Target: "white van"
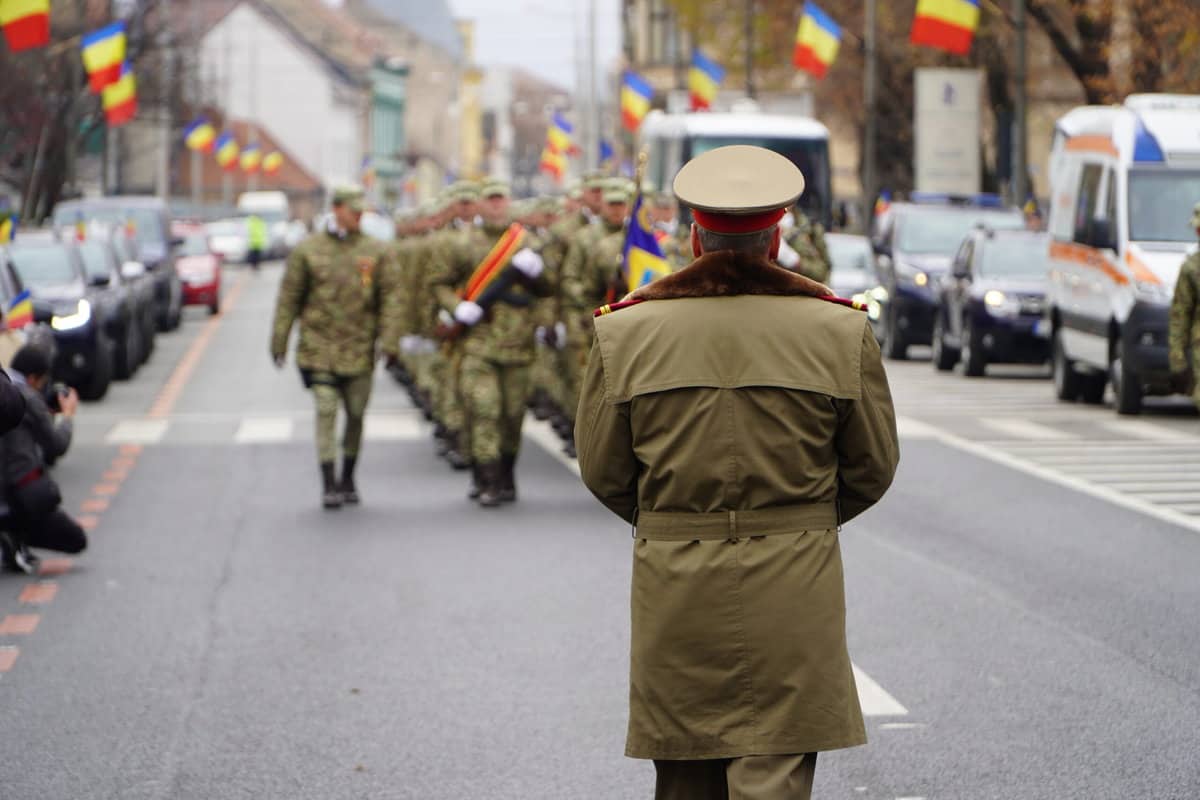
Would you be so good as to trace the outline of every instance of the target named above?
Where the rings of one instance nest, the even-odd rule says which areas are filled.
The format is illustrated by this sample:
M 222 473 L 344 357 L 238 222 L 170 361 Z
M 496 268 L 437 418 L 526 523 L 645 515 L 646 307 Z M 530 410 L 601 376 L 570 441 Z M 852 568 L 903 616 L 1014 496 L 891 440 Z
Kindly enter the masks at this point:
M 1200 199 L 1200 96 L 1164 95 L 1133 95 L 1121 106 L 1075 108 L 1057 122 L 1050 159 L 1049 274 L 1047 303 L 1053 338 L 1054 387 L 1059 400 L 1102 403 L 1107 385 L 1113 385 L 1118 414 L 1138 414 L 1144 396 L 1170 394 L 1167 349 L 1168 310 L 1181 264 L 1197 237 L 1189 222 L 1192 208 Z
M 291 220 L 290 205 L 286 194 L 281 191 L 251 191 L 240 194 L 237 201 L 237 208 L 239 212 L 246 215 L 253 214 L 259 217 L 266 223 L 269 240 L 269 257 L 280 257 L 286 255 L 289 226 Z

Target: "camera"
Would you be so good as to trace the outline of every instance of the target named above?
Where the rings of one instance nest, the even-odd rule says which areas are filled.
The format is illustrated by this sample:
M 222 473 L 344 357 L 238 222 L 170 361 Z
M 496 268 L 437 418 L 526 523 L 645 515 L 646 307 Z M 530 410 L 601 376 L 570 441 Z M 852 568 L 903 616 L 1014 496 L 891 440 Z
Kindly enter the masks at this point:
M 70 391 L 68 386 L 59 382 L 47 384 L 45 391 L 45 399 L 48 406 L 53 413 L 61 413 L 61 399 L 69 395 Z

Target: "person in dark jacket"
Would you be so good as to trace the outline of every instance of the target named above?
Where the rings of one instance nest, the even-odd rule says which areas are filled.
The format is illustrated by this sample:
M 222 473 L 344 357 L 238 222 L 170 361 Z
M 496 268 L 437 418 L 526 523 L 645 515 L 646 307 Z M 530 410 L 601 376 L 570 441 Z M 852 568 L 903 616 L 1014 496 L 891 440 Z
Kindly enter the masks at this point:
M 4 371 L 0 369 L 0 434 L 4 434 L 16 427 L 22 421 L 25 411 L 25 401 L 22 394 Z
M 79 524 L 62 509 L 58 487 L 46 471 L 47 462 L 63 455 L 70 446 L 73 431 L 72 420 L 78 407 L 79 399 L 73 388 L 58 395 L 59 414 L 52 412 L 44 396 L 50 381 L 51 365 L 49 355 L 41 349 L 26 345 L 16 352 L 9 370 L 12 385 L 19 393 L 24 405 L 24 414 L 16 426 L 0 437 L 0 474 L 3 478 L 5 513 L 0 514 L 0 546 L 5 566 L 27 572 L 35 572 L 37 559 L 27 550 L 32 547 L 76 554 L 86 548 L 88 539 Z

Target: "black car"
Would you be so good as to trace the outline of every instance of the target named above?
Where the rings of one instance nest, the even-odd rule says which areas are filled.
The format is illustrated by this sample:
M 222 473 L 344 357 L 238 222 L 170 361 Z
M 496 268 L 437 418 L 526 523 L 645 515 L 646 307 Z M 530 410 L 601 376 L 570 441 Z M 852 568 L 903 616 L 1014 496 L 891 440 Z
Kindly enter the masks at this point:
M 157 327 L 156 276 L 148 271 L 142 262 L 137 247 L 136 239 L 127 235 L 122 231 L 110 231 L 108 239 L 120 264 L 123 277 L 127 280 L 138 297 L 143 311 L 142 323 L 144 355 L 142 360 L 148 360 L 155 348 Z
M 939 281 L 938 304 L 933 336 L 933 362 L 937 370 L 950 371 L 961 359 L 966 376 L 981 377 L 989 363 L 1045 364 L 1050 356 L 1050 324 L 1045 317 L 1048 243 L 1046 234 L 1020 231 L 995 231 L 984 228 L 975 232 L 964 241 L 954 259 L 950 273 Z
M 879 286 L 872 290 L 871 319 L 885 356 L 894 359 L 905 359 L 910 346 L 931 344 L 937 298 L 935 290 L 937 280 L 947 273 L 952 257 L 966 236 L 980 223 L 996 229 L 1024 229 L 1025 221 L 1020 209 L 1004 206 L 991 196 L 972 198 L 951 198 L 937 196 L 914 202 L 894 203 L 879 222 L 873 241 Z
M 28 343 L 42 349 L 54 360 L 57 349 L 53 332 L 49 323 L 52 317 L 51 307 L 46 302 L 34 302 L 34 321 L 14 332 L 17 338 L 15 342 L 9 342 L 5 348 L 5 359 L 10 358 L 17 347 Z M 7 314 L 22 291 L 6 248 L 0 248 L 0 304 Z M 5 324 L 5 337 L 10 334 Z
M 88 297 L 107 334 L 114 344 L 114 377 L 124 380 L 132 377 L 146 356 L 144 324 L 147 314 L 144 295 L 140 295 L 132 280 L 138 277 L 129 272 L 127 278 L 122 269 L 122 262 L 112 244 L 101 237 L 90 237 L 76 244 L 85 272 L 88 288 Z
M 141 262 L 155 278 L 157 322 L 160 330 L 172 330 L 179 326 L 182 314 L 182 285 L 176 271 L 176 249 L 181 242 L 170 235 L 168 207 L 161 199 L 149 196 L 112 196 L 68 201 L 58 204 L 53 212 L 53 225 L 60 229 L 80 224 L 96 222 L 125 228 L 136 240 Z
M 113 344 L 104 329 L 103 317 L 90 298 L 79 253 L 73 245 L 48 235 L 23 234 L 7 248 L 19 291 L 28 289 L 36 302 L 49 305 L 56 346 L 53 377 L 76 388 L 82 398 L 97 401 L 107 393 L 113 374 Z

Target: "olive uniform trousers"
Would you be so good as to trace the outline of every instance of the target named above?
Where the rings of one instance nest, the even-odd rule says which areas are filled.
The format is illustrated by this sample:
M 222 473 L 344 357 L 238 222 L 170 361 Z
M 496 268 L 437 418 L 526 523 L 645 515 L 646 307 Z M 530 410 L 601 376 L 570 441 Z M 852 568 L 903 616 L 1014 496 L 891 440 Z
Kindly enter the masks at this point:
M 475 355 L 465 355 L 461 363 L 460 379 L 466 413 L 468 437 L 472 459 L 479 465 L 496 463 L 506 456 L 515 457 L 520 450 L 521 433 L 530 387 L 531 366 L 524 364 L 505 364 L 493 362 Z
M 754 756 L 728 759 L 682 761 L 654 761 L 657 774 L 655 800 L 809 800 L 811 796 L 817 753 L 799 755 Z
M 319 461 L 323 463 L 336 462 L 338 455 L 336 432 L 339 406 L 344 406 L 346 418 L 342 447 L 342 455 L 355 458 L 360 451 L 364 419 L 373 384 L 373 373 L 352 376 L 338 375 L 327 372 L 314 372 L 311 377 L 311 385 L 316 407 L 316 436 Z

